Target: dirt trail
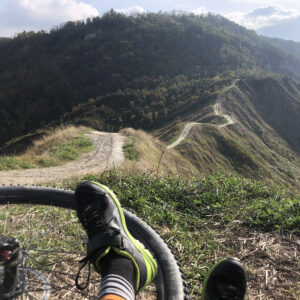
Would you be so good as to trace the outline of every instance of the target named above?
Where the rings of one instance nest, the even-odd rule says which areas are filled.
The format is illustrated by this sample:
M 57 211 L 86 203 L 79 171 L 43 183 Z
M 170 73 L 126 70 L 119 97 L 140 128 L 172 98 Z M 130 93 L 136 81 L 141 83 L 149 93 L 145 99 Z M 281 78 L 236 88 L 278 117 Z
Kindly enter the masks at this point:
M 219 128 L 228 126 L 229 125 L 234 123 L 234 122 L 230 116 L 226 114 L 221 114 L 220 111 L 221 104 L 224 100 L 225 102 L 225 96 L 224 98 L 225 93 L 234 87 L 239 80 L 237 79 L 235 80 L 234 80 L 230 86 L 224 88 L 221 92 L 218 97 L 215 105 L 214 106 L 214 111 L 215 115 L 224 117 L 226 119 L 227 123 L 220 125 L 218 125 Z
M 189 132 L 191 129 L 192 128 L 196 125 L 198 125 L 202 123 L 191 122 L 193 123 L 188 123 L 184 128 L 177 140 L 175 141 L 171 144 L 167 146 L 168 149 L 173 148 L 179 144 L 180 144 L 183 139 L 186 138 L 189 133 Z
M 112 168 L 119 165 L 123 161 L 124 157 L 122 148 L 124 139 L 119 133 L 110 133 L 93 131 L 86 135 L 89 136 L 94 146 L 93 151 L 85 154 L 78 160 L 67 163 L 61 166 L 37 169 L 0 171 L 0 184 L 38 184 L 48 182 L 54 180 L 59 180 L 75 176 Z
M 229 125 L 234 123 L 231 117 L 228 115 L 221 114 L 219 108 L 220 110 L 220 103 L 216 103 L 214 106 L 214 111 L 216 116 L 217 115 L 224 117 L 226 119 L 227 123 L 220 125 L 218 125 L 219 128 L 228 126 Z
M 214 112 L 216 116 L 221 116 L 225 118 L 227 122 L 224 124 L 218 125 L 216 126 L 220 128 L 225 127 L 231 124 L 234 124 L 234 122 L 230 116 L 225 114 L 221 114 L 220 111 L 221 103 L 224 98 L 224 94 L 229 90 L 234 87 L 238 80 L 235 80 L 230 86 L 223 89 L 219 95 L 215 105 L 213 106 Z M 175 147 L 179 144 L 180 144 L 183 139 L 187 137 L 190 131 L 194 126 L 204 124 L 202 123 L 193 122 L 186 124 L 178 139 L 171 144 L 167 146 L 167 150 Z

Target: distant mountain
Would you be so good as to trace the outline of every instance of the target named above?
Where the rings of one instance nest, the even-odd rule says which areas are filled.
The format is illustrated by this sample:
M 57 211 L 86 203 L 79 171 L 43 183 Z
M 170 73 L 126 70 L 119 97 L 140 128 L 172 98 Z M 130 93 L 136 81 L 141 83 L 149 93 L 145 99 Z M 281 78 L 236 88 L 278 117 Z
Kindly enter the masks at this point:
M 176 136 L 183 122 L 199 122 L 203 124 L 192 130 L 192 140 L 187 139 L 176 148 L 203 173 L 219 170 L 261 178 L 278 178 L 278 182 L 299 182 L 300 162 L 299 110 L 300 88 L 298 82 L 300 78 L 300 60 L 296 53 L 298 45 L 262 37 L 222 17 L 212 15 L 202 16 L 186 15 L 148 14 L 135 17 L 129 17 L 112 12 L 85 22 L 69 22 L 63 26 L 54 28 L 49 32 L 25 32 L 12 39 L 0 39 L 0 143 L 36 130 L 65 123 L 86 125 L 99 130 L 117 131 L 125 127 L 139 128 L 154 132 L 162 139 L 169 141 Z M 219 108 L 232 117 L 234 124 L 224 127 L 216 126 L 226 121 L 215 113 L 214 104 L 221 101 Z
M 285 74 L 299 80 L 300 76 L 300 59 L 270 44 L 269 41 L 222 17 L 210 15 L 206 16 L 175 16 L 164 14 L 148 14 L 130 18 L 112 11 L 101 17 L 97 17 L 86 22 L 68 22 L 64 26 L 53 28 L 49 34 L 44 32 L 25 32 L 12 39 L 0 39 L 0 143 L 17 136 L 50 124 L 58 124 L 72 115 L 79 122 L 93 124 L 98 129 L 117 130 L 125 126 L 129 126 L 149 129 L 156 128 L 202 101 L 207 79 L 217 76 L 231 78 L 245 76 L 259 76 L 266 72 Z M 96 107 L 93 113 L 83 115 L 82 109 L 94 103 Z
M 254 30 L 258 33 L 269 37 L 273 37 L 288 40 L 300 41 L 300 35 L 299 31 L 300 21 L 300 12 L 290 9 L 285 9 L 279 6 L 275 5 L 265 6 L 257 8 L 247 13 L 234 13 L 228 16 L 232 20 L 246 27 Z

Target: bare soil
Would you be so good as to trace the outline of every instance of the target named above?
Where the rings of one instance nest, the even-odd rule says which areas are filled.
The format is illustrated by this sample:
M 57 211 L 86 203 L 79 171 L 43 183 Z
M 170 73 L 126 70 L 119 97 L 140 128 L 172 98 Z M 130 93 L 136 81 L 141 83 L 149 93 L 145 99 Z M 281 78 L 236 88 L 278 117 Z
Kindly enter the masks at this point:
M 234 124 L 234 122 L 230 116 L 226 114 L 223 114 L 220 112 L 221 108 L 221 103 L 226 100 L 224 96 L 226 92 L 234 87 L 237 81 L 236 79 L 229 87 L 224 88 L 222 92 L 220 93 L 216 102 L 213 107 L 214 113 L 217 116 L 221 116 L 225 118 L 227 123 L 216 126 L 220 128 L 225 127 L 229 125 Z M 182 140 L 186 138 L 193 127 L 197 125 L 201 125 L 202 123 L 195 122 L 191 122 L 191 123 L 186 124 L 178 139 L 171 144 L 167 146 L 168 149 L 173 148 L 180 144 Z
M 67 163 L 61 166 L 36 169 L 2 171 L 0 171 L 0 184 L 8 185 L 11 184 L 40 184 L 55 180 L 60 180 L 75 176 L 111 169 L 118 166 L 124 159 L 123 149 L 122 151 L 124 137 L 117 133 L 111 133 L 92 131 L 86 136 L 89 136 L 94 146 L 94 150 L 85 154 L 78 160 Z
M 175 147 L 181 143 L 181 141 L 187 137 L 190 131 L 194 126 L 203 124 L 204 123 L 192 122 L 187 124 L 186 124 L 177 140 L 175 141 L 171 144 L 166 147 L 169 149 L 173 148 Z M 218 103 L 214 105 L 214 112 L 216 116 L 221 116 L 225 118 L 227 122 L 224 124 L 218 125 L 216 126 L 220 128 L 225 127 L 234 123 L 232 119 L 229 115 L 223 114 L 220 113 L 220 103 Z
M 173 148 L 180 144 L 183 139 L 186 138 L 192 128 L 197 125 L 199 125 L 202 123 L 191 122 L 191 123 L 186 124 L 183 130 L 177 140 L 171 144 L 167 146 L 168 149 Z

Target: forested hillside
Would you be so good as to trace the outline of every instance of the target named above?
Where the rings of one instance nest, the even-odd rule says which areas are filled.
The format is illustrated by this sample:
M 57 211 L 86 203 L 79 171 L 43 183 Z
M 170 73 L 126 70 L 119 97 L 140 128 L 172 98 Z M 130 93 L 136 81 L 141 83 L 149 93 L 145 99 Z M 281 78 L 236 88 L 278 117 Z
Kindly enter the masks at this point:
M 176 148 L 184 157 L 193 162 L 194 166 L 203 173 L 210 174 L 216 171 L 229 172 L 248 177 L 258 178 L 265 181 L 272 180 L 279 182 L 290 183 L 292 187 L 299 187 L 300 171 L 300 87 L 299 83 L 285 77 L 273 76 L 262 79 L 237 80 L 217 100 L 224 112 L 229 113 L 233 123 L 222 128 L 217 125 L 225 121 L 218 116 L 214 115 L 212 106 L 205 106 L 201 109 L 185 116 L 184 121 L 192 120 L 201 123 L 190 131 L 189 138 L 180 143 Z M 172 140 L 172 134 L 176 133 L 172 124 L 158 131 L 159 137 L 167 141 Z
M 300 42 L 296 42 L 291 40 L 284 40 L 276 38 L 269 38 L 265 37 L 265 39 L 268 39 L 271 44 L 295 55 L 299 58 L 300 56 Z
M 128 126 L 150 130 L 158 127 L 199 107 L 205 106 L 213 92 L 206 87 L 212 81 L 227 80 L 252 76 L 256 77 L 268 72 L 281 73 L 300 80 L 300 61 L 293 55 L 273 46 L 265 39 L 219 16 L 199 16 L 189 15 L 175 16 L 164 14 L 149 14 L 130 18 L 112 11 L 102 16 L 83 22 L 68 22 L 63 26 L 53 28 L 50 33 L 42 32 L 25 32 L 12 39 L 0 39 L 0 143 L 50 124 L 58 124 L 62 122 L 74 122 L 91 126 L 97 129 L 116 130 Z

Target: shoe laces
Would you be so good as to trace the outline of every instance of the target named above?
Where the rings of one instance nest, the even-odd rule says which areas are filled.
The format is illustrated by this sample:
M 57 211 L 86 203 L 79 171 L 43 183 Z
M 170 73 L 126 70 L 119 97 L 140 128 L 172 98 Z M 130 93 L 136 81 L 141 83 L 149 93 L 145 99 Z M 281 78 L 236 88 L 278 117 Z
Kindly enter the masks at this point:
M 84 220 L 83 222 L 89 239 L 91 239 L 94 235 L 105 231 L 107 226 L 102 222 L 101 217 L 98 211 L 91 205 L 90 205 L 85 208 L 84 213 Z M 80 290 L 82 290 L 86 289 L 89 284 L 90 278 L 90 269 L 91 259 L 93 258 L 94 254 L 95 253 L 90 253 L 92 254 L 89 254 L 81 260 L 78 262 L 83 264 L 80 267 L 76 276 L 75 283 L 76 287 Z M 79 279 L 81 271 L 82 271 L 87 264 L 88 264 L 88 274 L 87 279 L 84 285 L 79 284 Z
M 89 239 L 96 234 L 99 233 L 103 232 L 106 228 L 106 224 L 103 223 L 101 219 L 101 217 L 98 211 L 91 205 L 90 205 L 85 209 L 84 214 L 84 223 Z
M 107 224 L 103 223 L 101 216 L 98 211 L 93 205 L 88 205 L 84 211 L 84 219 L 83 223 L 90 240 L 94 235 L 101 233 L 105 233 L 109 232 L 114 235 L 120 234 L 120 229 L 111 227 L 108 229 Z M 89 254 L 78 262 L 83 264 L 80 267 L 76 276 L 75 283 L 76 287 L 80 290 L 86 289 L 89 284 L 90 278 L 90 265 L 96 253 L 94 252 Z M 80 274 L 86 265 L 88 265 L 88 274 L 87 279 L 84 285 L 79 284 L 79 280 Z M 99 248 L 96 252 L 98 253 Z

